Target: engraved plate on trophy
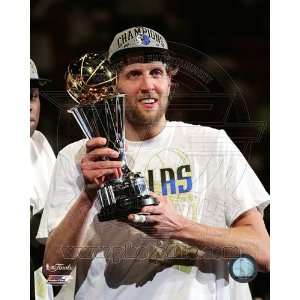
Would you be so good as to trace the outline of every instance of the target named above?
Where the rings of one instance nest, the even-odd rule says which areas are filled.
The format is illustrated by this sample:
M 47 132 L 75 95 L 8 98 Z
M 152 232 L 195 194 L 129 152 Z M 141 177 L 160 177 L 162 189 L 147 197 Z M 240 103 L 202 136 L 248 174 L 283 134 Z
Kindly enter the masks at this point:
M 72 113 L 84 134 L 89 139 L 101 136 L 107 139 L 107 147 L 111 148 L 119 152 L 118 160 L 122 162 L 122 177 L 115 179 L 108 179 L 105 183 L 101 185 L 97 191 L 97 197 L 101 210 L 98 216 L 100 221 L 110 220 L 125 217 L 129 214 L 139 212 L 142 207 L 148 205 L 158 205 L 157 201 L 149 195 L 149 191 L 146 185 L 145 180 L 140 174 L 132 172 L 127 166 L 125 152 L 125 125 L 124 127 L 125 114 L 124 107 L 125 95 L 119 94 L 116 90 L 116 75 L 112 72 L 108 61 L 102 56 L 98 54 L 88 53 L 69 65 L 66 75 L 66 88 L 69 95 L 77 104 L 67 111 Z

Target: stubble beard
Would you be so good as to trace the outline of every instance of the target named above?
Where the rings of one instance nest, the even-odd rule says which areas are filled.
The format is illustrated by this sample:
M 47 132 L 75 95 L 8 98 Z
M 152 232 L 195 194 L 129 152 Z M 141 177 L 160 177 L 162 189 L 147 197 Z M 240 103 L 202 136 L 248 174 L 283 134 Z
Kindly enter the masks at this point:
M 129 104 L 125 102 L 125 113 L 126 121 L 128 122 L 135 127 L 141 128 L 142 127 L 149 127 L 159 123 L 163 118 L 166 113 L 169 104 L 169 100 L 167 99 L 163 105 L 161 105 L 159 110 L 155 111 L 155 113 L 149 112 L 150 113 L 140 111 L 136 105 L 135 106 L 129 105 Z

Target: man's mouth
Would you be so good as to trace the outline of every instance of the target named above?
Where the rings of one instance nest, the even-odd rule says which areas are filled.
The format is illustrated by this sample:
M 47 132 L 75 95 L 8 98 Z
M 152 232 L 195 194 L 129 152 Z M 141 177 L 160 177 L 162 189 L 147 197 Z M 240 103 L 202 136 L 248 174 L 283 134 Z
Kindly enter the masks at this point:
M 139 102 L 141 102 L 145 104 L 153 104 L 157 102 L 158 100 L 154 98 L 143 98 L 145 99 L 140 99 Z

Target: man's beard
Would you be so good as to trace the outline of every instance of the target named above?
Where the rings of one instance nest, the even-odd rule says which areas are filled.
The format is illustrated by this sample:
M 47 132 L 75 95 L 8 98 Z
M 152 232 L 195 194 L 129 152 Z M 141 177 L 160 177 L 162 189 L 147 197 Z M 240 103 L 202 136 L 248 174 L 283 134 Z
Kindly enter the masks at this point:
M 159 110 L 155 111 L 155 113 L 150 112 L 152 113 L 142 112 L 140 111 L 137 106 L 129 106 L 127 102 L 126 104 L 126 99 L 125 102 L 125 115 L 127 122 L 128 122 L 134 126 L 139 127 L 145 126 L 148 127 L 153 125 L 161 121 L 167 110 L 169 103 L 168 99 L 162 106 L 161 105 Z

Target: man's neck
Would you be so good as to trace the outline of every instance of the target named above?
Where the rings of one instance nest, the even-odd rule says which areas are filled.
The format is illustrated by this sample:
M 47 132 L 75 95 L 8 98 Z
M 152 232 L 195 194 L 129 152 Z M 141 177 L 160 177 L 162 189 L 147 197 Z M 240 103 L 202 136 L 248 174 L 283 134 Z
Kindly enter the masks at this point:
M 150 139 L 156 136 L 164 129 L 166 125 L 166 121 L 165 117 L 158 122 L 150 124 L 145 124 L 140 126 L 134 125 L 126 120 L 125 121 L 125 131 L 126 139 L 130 141 L 142 141 Z

